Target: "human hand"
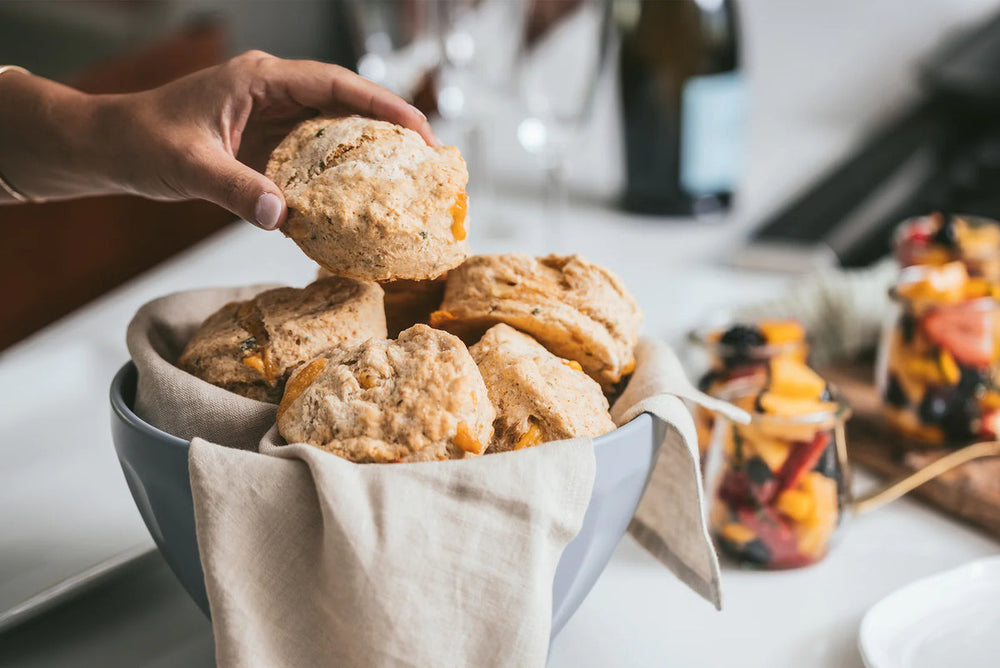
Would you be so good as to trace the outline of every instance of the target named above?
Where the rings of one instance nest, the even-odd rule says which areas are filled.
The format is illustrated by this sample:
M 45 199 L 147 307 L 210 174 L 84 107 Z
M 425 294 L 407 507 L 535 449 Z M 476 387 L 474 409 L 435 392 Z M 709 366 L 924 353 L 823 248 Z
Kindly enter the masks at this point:
M 113 181 L 125 191 L 155 199 L 176 200 L 199 198 L 214 202 L 264 229 L 276 229 L 284 220 L 287 213 L 281 190 L 261 173 L 271 151 L 298 122 L 318 114 L 333 115 L 362 114 L 406 126 L 420 133 L 429 144 L 438 143 L 425 116 L 393 93 L 341 67 L 317 62 L 282 60 L 261 52 L 248 52 L 221 65 L 209 68 L 144 93 L 99 97 L 95 119 Z

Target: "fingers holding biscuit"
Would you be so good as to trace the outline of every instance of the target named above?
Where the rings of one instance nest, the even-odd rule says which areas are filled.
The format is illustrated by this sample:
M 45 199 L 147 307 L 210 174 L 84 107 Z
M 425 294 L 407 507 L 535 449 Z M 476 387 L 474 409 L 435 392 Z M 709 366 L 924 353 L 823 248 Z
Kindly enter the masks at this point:
M 425 115 L 416 108 L 392 92 L 340 66 L 311 61 L 293 61 L 276 59 L 263 70 L 263 75 L 282 87 L 290 98 L 302 106 L 315 109 L 327 115 L 342 115 L 346 113 L 355 113 L 401 125 L 418 132 L 431 147 L 440 145 Z
M 265 230 L 276 230 L 287 217 L 287 209 L 283 194 L 272 181 L 222 150 L 207 159 L 192 161 L 186 177 L 191 181 L 191 191 L 200 197 L 223 207 L 247 221 Z

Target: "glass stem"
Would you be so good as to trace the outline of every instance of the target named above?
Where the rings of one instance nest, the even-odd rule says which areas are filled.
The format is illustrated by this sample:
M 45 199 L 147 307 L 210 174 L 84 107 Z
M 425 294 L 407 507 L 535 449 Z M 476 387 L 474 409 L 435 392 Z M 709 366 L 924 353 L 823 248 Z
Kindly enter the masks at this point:
M 467 123 L 463 133 L 463 146 L 469 177 L 470 204 L 473 213 L 475 224 L 487 237 L 503 236 L 504 230 L 500 229 L 494 204 L 495 196 L 492 177 L 486 158 L 486 135 L 482 121 L 477 119 Z
M 558 253 L 564 246 L 566 220 L 568 213 L 567 165 L 564 155 L 558 155 L 549 164 L 546 169 L 546 218 L 545 225 L 546 229 L 545 242 L 546 252 Z

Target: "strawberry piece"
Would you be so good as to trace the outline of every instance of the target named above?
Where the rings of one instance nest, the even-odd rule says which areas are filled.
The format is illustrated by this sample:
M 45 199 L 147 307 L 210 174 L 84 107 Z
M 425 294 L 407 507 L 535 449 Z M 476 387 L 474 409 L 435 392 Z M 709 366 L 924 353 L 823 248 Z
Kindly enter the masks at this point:
M 778 493 L 796 486 L 804 474 L 815 467 L 830 441 L 830 434 L 826 431 L 817 432 L 812 441 L 799 443 L 793 450 L 779 472 L 778 477 L 779 482 Z
M 750 505 L 750 481 L 746 472 L 742 470 L 730 470 L 725 473 L 718 490 L 718 497 L 731 508 L 740 508 Z
M 799 551 L 797 540 L 790 524 L 784 520 L 770 508 L 764 508 L 755 511 L 748 509 L 743 509 L 738 512 L 738 520 L 740 524 L 752 531 L 760 542 L 767 547 L 770 553 L 766 562 L 761 564 L 770 568 L 792 568 L 808 565 L 813 560 Z
M 929 339 L 952 354 L 957 361 L 966 366 L 979 367 L 990 366 L 994 356 L 994 344 L 992 326 L 993 310 L 984 309 L 972 302 L 968 302 L 936 309 L 923 318 L 922 327 Z
M 995 439 L 1000 438 L 1000 409 L 989 410 L 984 411 L 981 418 L 980 437 L 987 439 Z

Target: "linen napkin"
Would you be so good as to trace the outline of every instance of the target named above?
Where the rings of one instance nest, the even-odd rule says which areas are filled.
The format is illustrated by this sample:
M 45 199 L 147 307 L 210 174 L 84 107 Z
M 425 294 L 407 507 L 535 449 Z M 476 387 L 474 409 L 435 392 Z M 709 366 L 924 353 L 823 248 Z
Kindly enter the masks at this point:
M 710 539 L 703 509 L 704 499 L 695 426 L 692 416 L 681 400 L 687 399 L 742 423 L 749 422 L 749 415 L 736 407 L 708 396 L 692 386 L 671 347 L 659 340 L 642 338 L 636 349 L 636 372 L 610 411 L 615 423 L 621 426 L 645 411 L 651 414 L 665 426 L 664 437 L 648 484 L 629 527 L 629 532 L 643 547 L 667 566 L 675 575 L 717 608 L 721 610 L 721 592 L 718 559 Z
M 139 309 L 127 328 L 126 343 L 138 373 L 135 407 L 136 414 L 163 431 L 187 440 L 198 437 L 233 448 L 256 450 L 259 440 L 275 421 L 277 406 L 246 398 L 194 378 L 174 364 L 188 341 L 208 316 L 228 302 L 246 300 L 261 292 L 278 286 L 271 283 L 253 286 L 222 289 L 213 288 L 193 290 L 171 294 L 148 303 Z
M 525 450 L 460 461 L 385 465 L 358 465 L 303 444 L 282 445 L 273 425 L 275 407 L 224 391 L 178 370 L 172 363 L 202 320 L 226 302 L 246 298 L 264 287 L 191 291 L 162 298 L 142 307 L 129 327 L 128 344 L 139 373 L 136 413 L 157 427 L 191 439 L 189 463 L 200 553 L 213 619 L 218 663 L 223 666 L 378 665 L 543 666 L 549 642 L 553 574 L 563 549 L 579 529 L 591 492 L 595 466 L 592 439 L 574 439 Z M 656 377 L 677 362 L 667 345 L 644 340 L 638 348 L 636 373 L 612 412 L 620 425 L 647 409 L 663 422 L 664 443 L 648 490 L 631 529 L 638 539 L 695 590 L 719 605 L 718 566 L 700 509 L 701 495 L 693 421 L 679 398 L 661 392 L 683 393 L 686 382 Z

